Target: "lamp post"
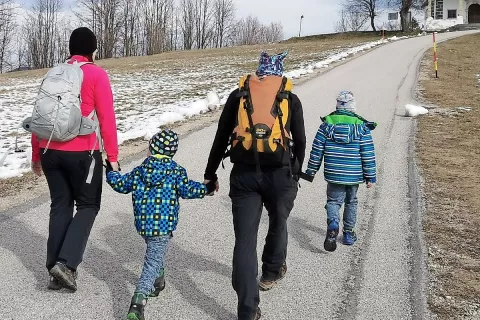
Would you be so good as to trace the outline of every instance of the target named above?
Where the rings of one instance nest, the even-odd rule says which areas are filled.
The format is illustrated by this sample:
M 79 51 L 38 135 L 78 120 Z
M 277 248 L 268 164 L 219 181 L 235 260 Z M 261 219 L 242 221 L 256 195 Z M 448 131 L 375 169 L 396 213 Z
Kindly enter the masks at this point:
M 302 15 L 300 20 L 300 24 L 299 37 L 301 37 L 301 31 L 302 25 L 302 21 L 304 17 L 304 15 Z

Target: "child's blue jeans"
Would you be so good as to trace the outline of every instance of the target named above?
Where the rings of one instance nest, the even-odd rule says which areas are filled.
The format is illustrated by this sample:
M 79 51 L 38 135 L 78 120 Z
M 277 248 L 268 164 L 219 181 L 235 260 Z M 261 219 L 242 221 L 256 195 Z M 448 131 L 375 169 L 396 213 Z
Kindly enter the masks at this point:
M 339 212 L 343 204 L 344 205 L 343 222 L 343 230 L 353 230 L 355 226 L 356 222 L 358 200 L 357 197 L 357 193 L 359 185 L 344 185 L 328 183 L 327 188 L 327 203 L 325 207 L 327 212 L 327 223 L 329 226 L 332 221 L 336 221 L 336 225 L 339 226 Z
M 164 269 L 164 261 L 171 235 L 165 235 L 165 236 L 143 237 L 147 245 L 143 268 L 142 273 L 137 283 L 135 292 L 144 294 L 145 296 L 149 296 L 154 290 L 154 283 L 157 278 L 163 275 Z

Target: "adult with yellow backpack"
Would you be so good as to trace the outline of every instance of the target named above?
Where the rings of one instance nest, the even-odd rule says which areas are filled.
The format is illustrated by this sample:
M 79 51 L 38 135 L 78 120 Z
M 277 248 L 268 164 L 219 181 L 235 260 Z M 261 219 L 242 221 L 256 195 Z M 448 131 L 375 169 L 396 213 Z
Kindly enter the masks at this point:
M 293 207 L 298 189 L 298 182 L 305 155 L 306 141 L 302 106 L 298 97 L 291 92 L 293 86 L 290 80 L 283 76 L 283 62 L 288 53 L 271 56 L 262 51 L 256 74 L 242 77 L 238 88 L 231 93 L 222 112 L 204 176 L 207 183 L 211 181 L 217 181 L 216 172 L 222 160 L 229 156 L 233 165 L 230 177 L 230 189 L 235 237 L 235 245 L 233 257 L 232 285 L 238 296 L 238 319 L 243 320 L 261 319 L 260 303 L 259 289 L 269 290 L 280 280 L 284 278 L 287 270 L 286 260 L 288 235 L 287 230 L 287 219 Z M 262 275 L 258 284 L 257 240 L 258 230 L 264 204 L 269 216 L 269 227 L 262 257 Z

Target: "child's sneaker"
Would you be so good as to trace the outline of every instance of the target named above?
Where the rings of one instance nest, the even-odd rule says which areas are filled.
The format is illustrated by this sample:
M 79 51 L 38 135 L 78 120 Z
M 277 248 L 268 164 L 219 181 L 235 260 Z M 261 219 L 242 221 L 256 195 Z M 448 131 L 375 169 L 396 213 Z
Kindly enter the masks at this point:
M 140 293 L 134 293 L 133 297 L 132 298 L 130 308 L 127 317 L 128 320 L 144 320 L 144 308 L 147 302 L 146 296 Z
M 155 282 L 154 284 L 155 290 L 148 296 L 151 297 L 158 297 L 159 293 L 165 289 L 165 278 L 163 274 L 162 276 L 158 277 Z
M 352 245 L 357 241 L 357 237 L 356 233 L 352 230 L 344 230 L 343 233 L 343 244 L 351 246 Z
M 324 243 L 324 249 L 327 251 L 331 252 L 335 251 L 337 246 L 336 241 L 338 235 L 339 229 L 338 222 L 334 221 L 333 221 L 328 225 L 327 234 Z

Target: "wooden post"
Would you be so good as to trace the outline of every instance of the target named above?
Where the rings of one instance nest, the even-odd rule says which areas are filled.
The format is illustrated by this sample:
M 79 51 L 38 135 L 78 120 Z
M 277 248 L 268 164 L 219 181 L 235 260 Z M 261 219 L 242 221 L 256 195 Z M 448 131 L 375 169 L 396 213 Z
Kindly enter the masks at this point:
M 433 42 L 434 60 L 434 66 L 436 78 L 438 78 L 438 64 L 437 55 L 436 38 L 436 34 L 437 33 L 433 32 Z

